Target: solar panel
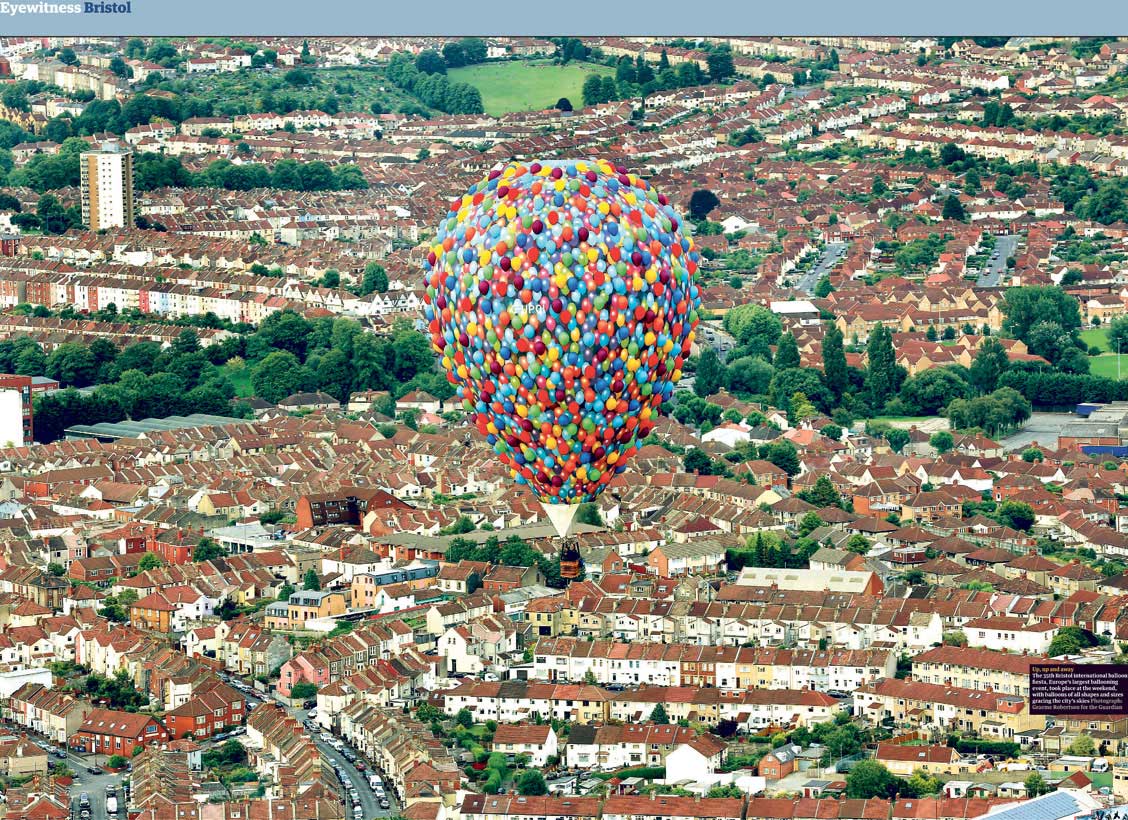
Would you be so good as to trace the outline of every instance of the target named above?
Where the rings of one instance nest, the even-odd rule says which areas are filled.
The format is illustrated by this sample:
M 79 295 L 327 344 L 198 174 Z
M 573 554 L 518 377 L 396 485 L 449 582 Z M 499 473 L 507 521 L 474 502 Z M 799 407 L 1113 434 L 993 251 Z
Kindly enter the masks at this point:
M 1073 796 L 1061 791 L 1057 791 L 1003 810 L 990 815 L 991 820 L 1061 820 L 1061 818 L 1070 817 L 1084 809 Z

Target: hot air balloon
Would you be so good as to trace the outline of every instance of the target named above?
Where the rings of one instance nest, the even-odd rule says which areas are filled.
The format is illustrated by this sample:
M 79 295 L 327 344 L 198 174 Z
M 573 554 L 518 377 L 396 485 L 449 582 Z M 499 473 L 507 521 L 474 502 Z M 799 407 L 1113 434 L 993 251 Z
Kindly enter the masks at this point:
M 643 179 L 603 160 L 512 163 L 495 169 L 452 204 L 440 225 L 425 264 L 425 317 L 435 352 L 476 426 L 517 481 L 533 489 L 561 538 L 568 536 L 578 505 L 595 499 L 626 466 L 657 421 L 661 404 L 671 397 L 693 343 L 701 298 L 692 278 L 700 259 L 678 213 Z

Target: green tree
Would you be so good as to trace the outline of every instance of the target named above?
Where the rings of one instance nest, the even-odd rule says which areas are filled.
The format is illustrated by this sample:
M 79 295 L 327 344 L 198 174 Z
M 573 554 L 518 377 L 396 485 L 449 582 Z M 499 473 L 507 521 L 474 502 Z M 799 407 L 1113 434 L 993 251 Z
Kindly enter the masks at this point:
M 1044 460 L 1044 454 L 1037 446 L 1030 446 L 1022 452 L 1022 457 L 1023 461 L 1029 463 L 1040 462 Z
M 799 524 L 798 530 L 800 537 L 806 537 L 813 531 L 825 524 L 815 512 L 809 512 L 804 515 Z
M 1003 330 L 1009 336 L 1027 341 L 1033 326 L 1043 322 L 1048 322 L 1058 326 L 1069 334 L 1081 327 L 1079 306 L 1076 299 L 1055 286 L 1025 286 L 1007 289 L 1001 306 L 1005 315 Z
M 603 526 L 605 525 L 597 505 L 593 503 L 580 504 L 576 516 L 576 522 L 595 526 Z
M 698 359 L 695 377 L 694 390 L 697 395 L 704 397 L 717 393 L 726 383 L 726 370 L 715 351 L 711 348 L 706 348 Z
M 699 189 L 692 192 L 689 202 L 689 214 L 693 219 L 700 220 L 707 218 L 708 214 L 720 204 L 718 197 L 711 190 L 705 189 Z
M 698 448 L 692 448 L 683 456 L 683 464 L 684 468 L 687 473 L 702 475 L 714 475 L 723 472 L 723 468 L 716 463 L 706 452 Z
M 306 681 L 302 681 L 291 686 L 290 695 L 293 700 L 305 700 L 315 698 L 319 689 L 316 684 Z
M 836 400 L 841 399 L 849 385 L 849 378 L 843 342 L 843 336 L 837 325 L 832 322 L 828 325 L 822 344 L 822 351 L 824 380 L 828 389 Z
M 255 395 L 269 402 L 276 403 L 282 399 L 298 391 L 301 385 L 301 363 L 293 353 L 277 349 L 264 358 L 252 371 L 251 384 Z
M 727 366 L 727 377 L 728 389 L 734 393 L 755 394 L 764 394 L 769 388 L 773 373 L 772 366 L 761 358 L 750 356 L 746 356 L 737 359 Z
M 846 777 L 846 797 L 854 799 L 891 798 L 895 796 L 899 780 L 882 764 L 874 760 L 867 759 L 857 762 L 849 771 Z
M 950 432 L 941 430 L 932 434 L 929 439 L 929 443 L 938 453 L 943 454 L 948 452 L 954 447 L 954 439 Z
M 193 561 L 198 562 L 208 561 L 223 557 L 228 554 L 226 549 L 213 539 L 206 537 L 200 539 L 193 551 Z
M 321 584 L 319 576 L 316 570 L 310 567 L 305 573 L 303 577 L 303 589 L 309 591 L 316 591 L 321 589 Z
M 463 707 L 456 713 L 455 722 L 460 726 L 466 729 L 473 727 L 473 716 L 468 708 Z
M 782 330 L 781 319 L 769 310 L 759 305 L 746 304 L 738 306 L 727 312 L 723 320 L 724 329 L 733 336 L 742 349 L 742 355 L 751 355 L 770 359 L 770 347 L 778 344 Z
M 865 386 L 870 398 L 871 406 L 875 412 L 879 412 L 887 400 L 893 396 L 899 388 L 903 372 L 897 364 L 890 331 L 884 325 L 878 325 L 870 336 L 867 346 L 868 364 L 865 376 Z
M 1032 527 L 1035 521 L 1035 514 L 1033 508 L 1028 503 L 1011 500 L 1005 500 L 998 505 L 995 514 L 996 519 L 1002 524 L 1017 530 L 1026 531 Z
M 1002 344 L 996 338 L 990 338 L 983 341 L 969 370 L 969 377 L 972 385 L 981 393 L 989 393 L 997 389 L 999 377 L 1009 369 L 1009 360 Z M 1126 324 L 1126 333 L 1128 333 L 1128 324 Z
M 609 101 L 604 95 L 604 89 L 601 77 L 597 74 L 589 74 L 584 81 L 582 88 L 582 98 L 585 106 L 593 106 Z
M 1024 784 L 1026 791 L 1028 797 L 1033 798 L 1049 792 L 1049 788 L 1041 774 L 1035 771 L 1030 773 L 1024 780 Z
M 943 206 L 941 217 L 946 220 L 964 221 L 967 215 L 964 207 L 956 194 L 951 194 L 946 199 Z
M 809 490 L 802 491 L 798 494 L 800 498 L 819 508 L 838 506 L 841 502 L 841 496 L 831 480 L 825 475 L 821 475 Z
M 935 415 L 954 398 L 968 398 L 971 394 L 970 385 L 954 369 L 946 367 L 937 367 L 926 370 L 907 379 L 902 386 L 899 395 L 901 400 L 914 415 Z
M 519 795 L 536 796 L 546 795 L 548 792 L 547 784 L 543 775 L 538 769 L 526 769 L 516 778 L 516 785 Z
M 433 50 L 424 50 L 417 55 L 415 61 L 416 68 L 421 72 L 425 74 L 445 74 L 447 69 L 446 64 L 441 54 Z
M 668 725 L 670 721 L 665 707 L 662 703 L 658 703 L 653 709 L 649 718 L 650 722 L 659 725 Z
M 158 568 L 164 565 L 163 561 L 157 554 L 150 552 L 146 552 L 140 559 L 138 565 L 138 570 L 142 572 Z
M 1088 757 L 1093 756 L 1097 753 L 1097 747 L 1092 737 L 1086 734 L 1080 734 L 1072 743 L 1068 750 L 1069 754 Z
M 97 364 L 89 347 L 79 343 L 66 343 L 59 345 L 47 358 L 45 368 L 47 377 L 58 380 L 65 386 L 85 387 L 93 383 L 97 374 Z
M 374 261 L 370 261 L 366 265 L 361 285 L 361 294 L 365 295 L 373 293 L 386 293 L 389 286 L 389 282 L 387 274 L 384 268 Z
M 801 367 L 801 361 L 796 338 L 790 331 L 780 336 L 777 349 L 773 363 L 777 371 Z
M 772 442 L 764 447 L 760 453 L 760 457 L 770 462 L 786 472 L 791 476 L 795 475 L 799 472 L 800 466 L 798 452 L 792 443 L 785 440 Z
M 714 81 L 720 81 L 732 76 L 735 74 L 735 67 L 731 50 L 726 47 L 721 48 L 716 48 L 707 55 L 707 61 L 710 78 Z

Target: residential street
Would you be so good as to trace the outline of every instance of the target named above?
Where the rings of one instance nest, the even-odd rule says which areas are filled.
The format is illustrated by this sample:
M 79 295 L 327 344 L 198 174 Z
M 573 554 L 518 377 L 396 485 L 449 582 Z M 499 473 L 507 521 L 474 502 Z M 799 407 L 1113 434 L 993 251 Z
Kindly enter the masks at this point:
M 981 272 L 976 285 L 983 287 L 997 287 L 1006 268 L 1006 262 L 1009 257 L 1015 255 L 1020 238 L 1016 235 L 1005 235 L 997 237 L 995 250 L 989 260 L 986 269 Z
M 847 249 L 847 242 L 828 242 L 823 250 L 819 260 L 812 268 L 795 281 L 794 287 L 809 295 L 813 294 L 815 288 L 818 283 L 837 263 Z

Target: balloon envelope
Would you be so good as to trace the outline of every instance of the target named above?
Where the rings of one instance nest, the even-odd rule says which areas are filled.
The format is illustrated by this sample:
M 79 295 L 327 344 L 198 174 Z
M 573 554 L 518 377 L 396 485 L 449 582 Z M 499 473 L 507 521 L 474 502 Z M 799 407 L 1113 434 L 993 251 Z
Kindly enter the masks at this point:
M 660 404 L 671 396 L 693 343 L 701 298 L 693 279 L 699 257 L 678 213 L 644 180 L 604 161 L 513 163 L 493 171 L 452 205 L 440 227 L 425 264 L 425 315 L 434 348 L 468 412 L 517 481 L 528 485 L 547 504 L 576 504 L 593 500 L 624 467 L 657 421 Z

